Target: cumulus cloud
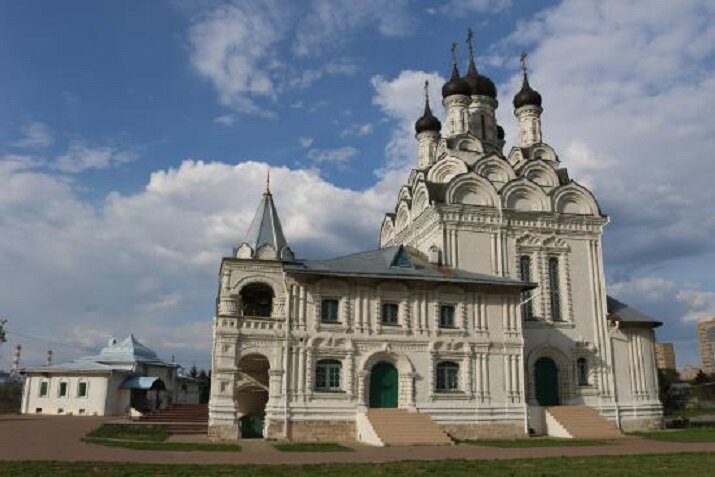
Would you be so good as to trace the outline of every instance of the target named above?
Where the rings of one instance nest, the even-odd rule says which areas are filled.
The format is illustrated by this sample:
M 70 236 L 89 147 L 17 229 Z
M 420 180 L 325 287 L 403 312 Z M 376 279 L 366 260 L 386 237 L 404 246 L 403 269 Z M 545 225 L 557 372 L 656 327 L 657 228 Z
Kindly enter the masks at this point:
M 81 141 L 76 141 L 71 143 L 67 151 L 56 158 L 53 164 L 54 168 L 62 172 L 71 173 L 80 173 L 89 169 L 105 169 L 117 165 L 133 161 L 137 159 L 137 154 L 131 151 L 116 150 L 116 148 L 105 146 L 100 147 L 88 145 Z
M 45 123 L 38 121 L 31 121 L 22 126 L 22 137 L 12 142 L 11 145 L 17 148 L 39 149 L 49 147 L 53 142 L 53 135 L 51 130 Z
M 715 201 L 715 168 L 710 167 L 708 158 L 715 145 L 715 126 L 705 105 L 715 103 L 715 4 L 707 1 L 679 2 L 638 2 L 574 0 L 544 10 L 530 20 L 522 22 L 501 48 L 501 53 L 510 53 L 517 66 L 516 50 L 523 48 L 530 50 L 531 83 L 544 97 L 543 127 L 545 140 L 556 147 L 564 166 L 569 168 L 572 177 L 592 187 L 605 212 L 613 217 L 606 233 L 606 258 L 611 268 L 627 272 L 668 259 L 702 254 L 713 250 L 711 237 L 715 235 L 715 217 L 712 206 Z M 507 104 L 520 85 L 520 78 L 515 74 L 510 83 L 500 86 L 502 104 Z M 504 121 L 508 138 L 516 138 L 515 123 L 511 120 Z
M 75 351 L 55 347 L 57 361 L 86 353 L 86 347 L 101 347 L 109 336 L 123 336 L 133 330 L 141 339 L 167 356 L 174 354 L 185 363 L 194 361 L 207 367 L 217 270 L 221 258 L 243 239 L 260 198 L 268 164 L 256 162 L 232 164 L 186 160 L 178 167 L 154 172 L 143 189 L 133 194 L 110 193 L 96 208 L 80 198 L 72 182 L 37 169 L 0 166 L 0 227 L 4 234 L 0 246 L 0 300 L 11 331 L 83 346 Z M 272 189 L 287 238 L 299 257 L 323 258 L 375 246 L 381 215 L 395 191 L 381 182 L 362 192 L 333 186 L 313 171 L 271 166 Z M 40 362 L 48 345 L 27 343 L 25 363 Z
M 416 162 L 417 146 L 414 136 L 414 122 L 421 116 L 424 106 L 424 84 L 425 80 L 429 81 L 429 93 L 433 112 L 439 116 L 444 115 L 440 100 L 440 89 L 445 80 L 438 73 L 409 70 L 403 70 L 395 78 L 389 79 L 380 75 L 372 77 L 373 95 L 372 102 L 392 121 L 394 125 L 390 140 L 386 146 L 386 168 L 404 170 L 414 166 Z
M 209 10 L 200 12 L 194 20 L 189 32 L 192 65 L 203 76 L 210 80 L 218 93 L 220 102 L 242 112 L 262 113 L 263 111 L 252 98 L 257 97 L 275 98 L 277 93 L 270 71 L 280 67 L 280 61 L 276 56 L 274 47 L 281 39 L 288 20 L 288 4 L 273 1 L 265 2 L 241 2 L 223 3 Z

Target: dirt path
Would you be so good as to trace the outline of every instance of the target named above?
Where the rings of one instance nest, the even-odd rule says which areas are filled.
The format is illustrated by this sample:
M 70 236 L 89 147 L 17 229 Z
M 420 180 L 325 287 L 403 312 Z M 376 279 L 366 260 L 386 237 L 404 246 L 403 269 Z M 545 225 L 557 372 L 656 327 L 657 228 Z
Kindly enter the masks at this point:
M 0 416 L 0 460 L 108 461 L 150 463 L 233 464 L 251 463 L 256 464 L 294 464 L 344 462 L 384 462 L 404 460 L 467 459 L 506 459 L 532 457 L 641 454 L 715 451 L 715 443 L 691 444 L 670 443 L 630 438 L 624 439 L 621 444 L 591 447 L 535 448 L 500 448 L 465 445 L 434 447 L 405 447 L 379 448 L 350 444 L 355 452 L 309 453 L 289 453 L 279 452 L 263 441 L 245 442 L 243 452 L 187 452 L 141 451 L 81 443 L 79 439 L 90 430 L 111 419 L 94 417 L 36 416 Z

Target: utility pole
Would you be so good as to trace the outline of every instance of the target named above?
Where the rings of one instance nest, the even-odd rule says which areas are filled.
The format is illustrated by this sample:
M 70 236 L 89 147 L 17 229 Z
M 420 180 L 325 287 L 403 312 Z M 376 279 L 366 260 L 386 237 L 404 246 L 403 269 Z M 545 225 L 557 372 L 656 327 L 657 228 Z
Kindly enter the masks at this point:
M 5 324 L 6 324 L 8 320 L 6 319 L 0 319 L 0 344 L 7 342 L 6 337 Z

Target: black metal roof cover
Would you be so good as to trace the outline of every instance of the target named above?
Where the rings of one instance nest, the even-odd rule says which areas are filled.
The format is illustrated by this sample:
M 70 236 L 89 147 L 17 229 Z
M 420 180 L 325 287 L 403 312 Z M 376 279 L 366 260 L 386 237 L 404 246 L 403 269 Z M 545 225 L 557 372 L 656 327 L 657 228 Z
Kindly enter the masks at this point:
M 641 324 L 650 326 L 655 328 L 661 326 L 663 323 L 629 306 L 610 296 L 607 296 L 607 310 L 609 319 L 611 319 L 625 323 Z
M 307 260 L 285 265 L 285 270 L 289 273 L 334 276 L 371 278 L 389 278 L 411 280 L 443 282 L 513 287 L 521 290 L 534 288 L 535 284 L 528 283 L 513 279 L 484 274 L 474 273 L 463 270 L 445 267 L 430 263 L 424 255 L 416 249 L 408 246 L 400 245 L 358 253 L 327 260 Z

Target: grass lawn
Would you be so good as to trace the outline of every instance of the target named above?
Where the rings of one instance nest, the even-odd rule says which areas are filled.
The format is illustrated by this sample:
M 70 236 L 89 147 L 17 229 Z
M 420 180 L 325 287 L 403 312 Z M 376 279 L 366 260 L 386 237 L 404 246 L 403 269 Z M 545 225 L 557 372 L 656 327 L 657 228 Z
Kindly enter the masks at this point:
M 273 447 L 282 452 L 330 452 L 353 451 L 353 449 L 337 443 L 325 443 L 318 442 L 314 443 L 282 443 L 274 444 Z
M 664 417 L 670 418 L 685 417 L 695 417 L 707 415 L 708 416 L 715 416 L 715 409 L 709 408 L 699 408 L 697 409 L 685 409 L 674 411 Z
M 510 448 L 550 447 L 569 447 L 596 446 L 617 444 L 619 441 L 609 440 L 564 439 L 546 438 L 530 438 L 528 439 L 498 440 L 470 440 L 462 441 L 462 443 L 471 445 Z
M 689 428 L 687 429 L 668 430 L 647 432 L 638 432 L 631 434 L 636 436 L 648 439 L 671 442 L 690 443 L 715 442 L 715 428 Z
M 709 475 L 715 467 L 715 455 L 710 453 L 690 453 L 665 455 L 574 457 L 482 461 L 450 460 L 417 462 L 409 461 L 375 464 L 334 464 L 290 466 L 268 465 L 261 466 L 251 465 L 234 466 L 228 465 L 168 465 L 146 464 L 30 462 L 0 462 L 0 474 L 4 477 L 68 477 L 73 476 L 130 477 L 150 476 L 155 477 L 275 477 L 279 476 L 302 477 L 386 477 L 393 476 L 410 477 L 414 476 L 427 477 L 433 476 L 466 477 L 527 476 L 565 476 L 574 477 L 585 476 L 614 477 L 618 476 L 641 477 Z
M 86 437 L 98 439 L 122 439 L 136 441 L 163 442 L 170 436 L 170 432 L 166 429 L 158 426 L 144 425 L 116 424 L 105 424 L 100 427 L 88 433 Z

